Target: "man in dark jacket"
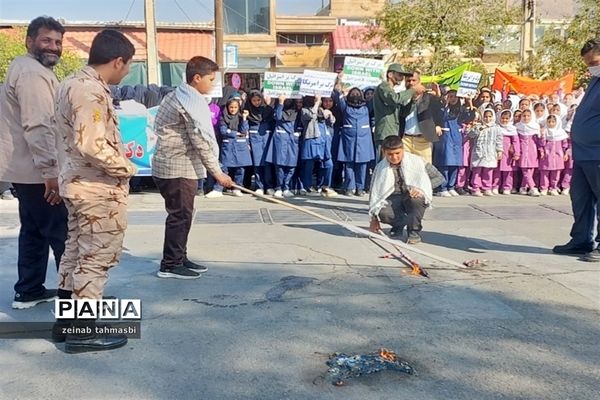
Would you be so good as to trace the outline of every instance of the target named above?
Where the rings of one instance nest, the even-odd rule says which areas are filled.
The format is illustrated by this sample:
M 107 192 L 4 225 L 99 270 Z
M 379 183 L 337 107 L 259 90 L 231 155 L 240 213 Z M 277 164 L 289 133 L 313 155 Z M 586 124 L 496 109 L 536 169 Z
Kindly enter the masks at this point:
M 423 93 L 414 97 L 410 103 L 402 108 L 400 112 L 400 120 L 399 133 L 403 138 L 405 151 L 420 156 L 428 163 L 432 163 L 432 143 L 437 142 L 442 133 L 443 119 L 441 100 L 435 95 L 428 93 Z M 407 78 L 406 85 L 408 89 L 420 84 L 420 71 L 415 71 L 413 75 Z
M 581 55 L 589 69 L 592 79 L 584 96 L 576 110 L 575 116 L 571 127 L 572 153 L 574 164 L 570 195 L 571 199 L 574 221 L 570 234 L 571 239 L 567 244 L 554 247 L 553 252 L 559 254 L 582 254 L 584 261 L 600 262 L 600 250 L 597 246 L 600 241 L 600 225 L 596 228 L 598 231 L 594 240 L 594 226 L 596 218 L 600 221 L 599 201 L 600 197 L 600 54 L 600 37 L 586 41 L 581 51 Z

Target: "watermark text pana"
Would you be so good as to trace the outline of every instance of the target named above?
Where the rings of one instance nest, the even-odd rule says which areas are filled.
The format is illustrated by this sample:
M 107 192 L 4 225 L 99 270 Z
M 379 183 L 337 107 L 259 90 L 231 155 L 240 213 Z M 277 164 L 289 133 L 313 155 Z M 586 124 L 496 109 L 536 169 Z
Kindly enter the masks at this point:
M 142 316 L 142 308 L 140 299 L 103 299 L 99 300 L 93 299 L 59 299 L 55 301 L 55 315 L 57 319 L 85 319 L 130 320 L 140 320 Z

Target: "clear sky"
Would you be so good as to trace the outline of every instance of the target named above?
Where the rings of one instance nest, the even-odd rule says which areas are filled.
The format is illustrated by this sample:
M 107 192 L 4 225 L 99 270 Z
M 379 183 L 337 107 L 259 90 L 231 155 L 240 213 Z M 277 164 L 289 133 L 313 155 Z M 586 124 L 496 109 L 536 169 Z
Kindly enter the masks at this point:
M 143 21 L 144 0 L 0 0 L 0 20 L 30 20 L 40 15 L 48 15 L 58 18 L 63 18 L 68 21 Z M 214 0 L 155 0 L 157 20 L 161 22 L 204 22 L 212 20 Z M 320 8 L 322 3 L 328 4 L 328 0 L 277 0 L 277 15 L 313 15 Z

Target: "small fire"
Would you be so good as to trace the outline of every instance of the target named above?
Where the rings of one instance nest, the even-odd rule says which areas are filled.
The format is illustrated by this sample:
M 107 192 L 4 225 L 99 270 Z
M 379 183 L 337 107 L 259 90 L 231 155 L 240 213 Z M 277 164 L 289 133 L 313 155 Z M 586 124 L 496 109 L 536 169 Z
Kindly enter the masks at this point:
M 419 275 L 424 277 L 428 277 L 428 273 L 417 264 L 413 262 L 412 267 L 412 274 L 415 275 Z
M 384 348 L 381 348 L 379 351 L 379 357 L 383 359 L 390 362 L 395 362 L 397 359 L 396 353 L 392 351 Z

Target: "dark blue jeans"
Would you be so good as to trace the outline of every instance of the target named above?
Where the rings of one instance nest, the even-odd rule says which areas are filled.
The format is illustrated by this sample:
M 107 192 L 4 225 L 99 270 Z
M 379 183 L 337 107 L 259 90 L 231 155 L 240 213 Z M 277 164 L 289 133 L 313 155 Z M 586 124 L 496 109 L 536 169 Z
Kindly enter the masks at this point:
M 570 194 L 571 201 L 574 218 L 574 222 L 570 234 L 572 238 L 571 243 L 577 246 L 593 248 L 597 245 L 593 242 L 600 242 L 600 224 L 594 240 L 594 224 L 596 220 L 600 223 L 600 215 L 598 207 L 600 196 L 600 160 L 596 161 L 575 161 L 573 171 Z
M 18 280 L 14 287 L 15 292 L 35 296 L 41 294 L 45 291 L 44 285 L 48 263 L 49 249 L 52 248 L 58 271 L 61 258 L 64 252 L 68 229 L 67 224 L 67 210 L 63 203 L 53 206 L 46 202 L 43 196 L 45 191 L 45 184 L 20 184 L 14 183 L 13 186 L 17 193 L 19 204 L 20 229 L 18 243 Z

